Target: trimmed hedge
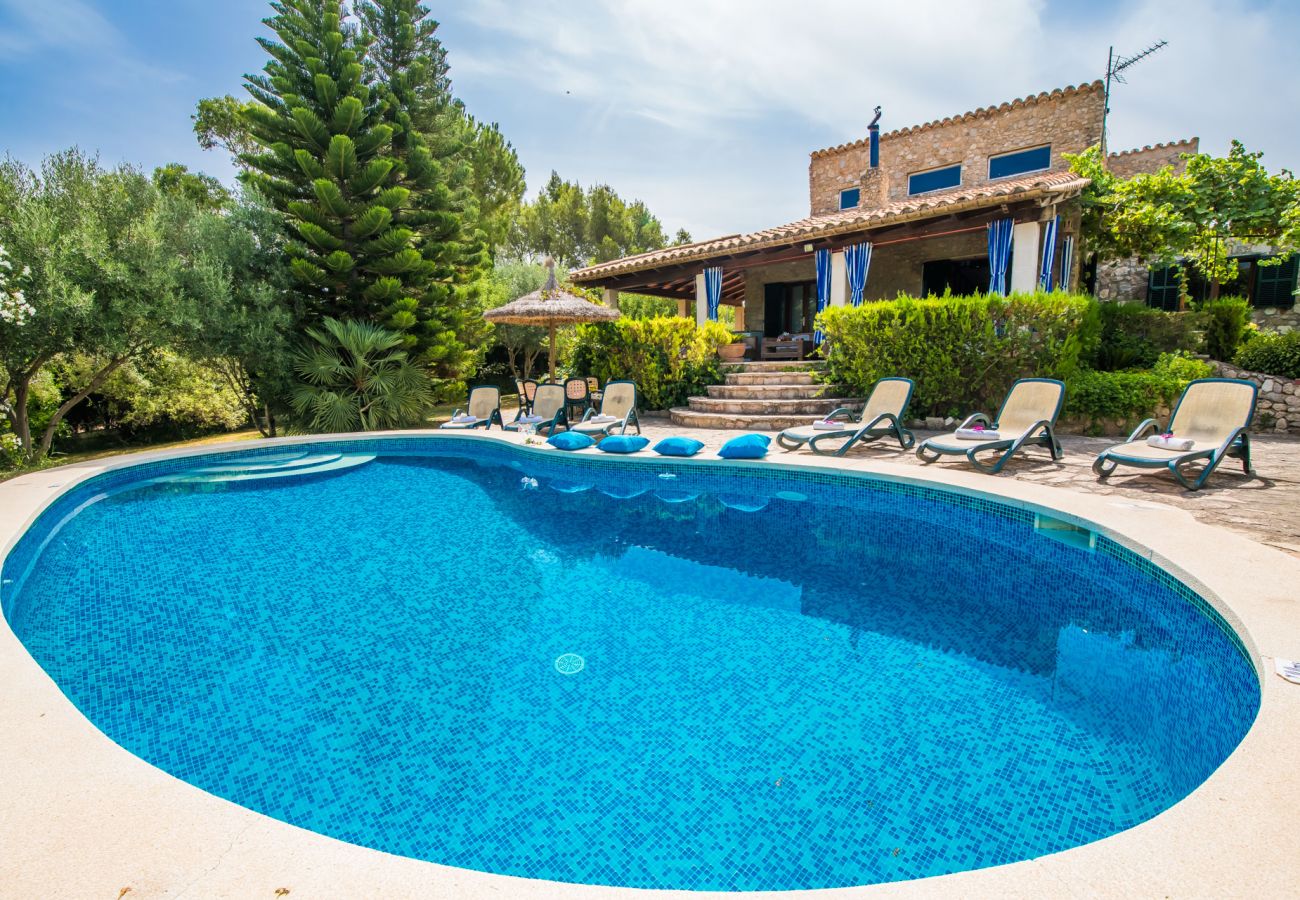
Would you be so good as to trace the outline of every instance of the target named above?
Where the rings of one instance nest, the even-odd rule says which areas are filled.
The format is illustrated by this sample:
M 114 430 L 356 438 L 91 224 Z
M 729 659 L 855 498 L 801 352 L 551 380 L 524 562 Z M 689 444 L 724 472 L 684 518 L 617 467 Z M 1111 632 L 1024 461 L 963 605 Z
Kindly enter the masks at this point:
M 1093 351 L 1100 331 L 1097 305 L 1087 296 L 1058 293 L 956 296 L 922 299 L 906 296 L 856 307 L 831 307 L 818 317 L 819 326 L 828 337 L 826 382 L 847 386 L 856 394 L 864 397 L 878 379 L 892 375 L 905 375 L 916 382 L 911 415 L 963 415 L 974 409 L 995 410 L 1016 378 L 1031 376 L 1069 378 L 1077 373 L 1081 357 Z
M 637 384 L 642 409 L 661 410 L 684 404 L 687 397 L 702 395 L 706 386 L 723 382 L 717 348 L 732 342 L 732 332 L 720 323 L 709 322 L 697 327 L 692 320 L 676 316 L 664 316 L 646 319 L 628 319 L 578 326 L 568 368 L 577 375 L 598 377 L 602 383 L 615 379 L 631 379 Z
M 1232 361 L 1240 368 L 1285 378 L 1300 379 L 1300 332 L 1294 331 L 1286 333 L 1259 332 L 1241 348 Z
M 1103 371 L 1114 371 L 1154 365 L 1161 354 L 1193 349 L 1199 340 L 1195 332 L 1201 323 L 1197 312 L 1168 312 L 1134 303 L 1107 303 L 1099 303 L 1100 335 L 1098 342 L 1084 360 L 1088 367 Z
M 1082 369 L 1068 380 L 1064 411 L 1064 418 L 1078 420 L 1088 431 L 1103 430 L 1108 424 L 1117 423 L 1126 428 L 1134 426 L 1141 420 L 1155 416 L 1160 409 L 1171 407 L 1191 380 L 1213 376 L 1215 367 L 1205 362 L 1182 354 L 1163 354 L 1151 369 L 1108 372 Z

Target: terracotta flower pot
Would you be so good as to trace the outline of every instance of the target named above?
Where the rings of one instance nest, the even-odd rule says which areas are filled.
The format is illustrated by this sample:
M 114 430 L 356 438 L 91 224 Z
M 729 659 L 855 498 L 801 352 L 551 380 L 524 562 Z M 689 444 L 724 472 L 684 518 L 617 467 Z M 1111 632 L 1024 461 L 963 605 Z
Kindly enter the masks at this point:
M 746 351 L 745 343 L 737 342 L 719 347 L 718 354 L 721 359 L 728 361 L 737 361 L 743 359 Z

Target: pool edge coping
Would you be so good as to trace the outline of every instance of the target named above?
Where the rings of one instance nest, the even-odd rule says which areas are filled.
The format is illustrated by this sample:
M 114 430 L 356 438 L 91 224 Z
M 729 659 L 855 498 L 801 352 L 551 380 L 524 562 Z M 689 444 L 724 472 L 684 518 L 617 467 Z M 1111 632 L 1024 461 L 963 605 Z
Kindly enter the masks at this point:
M 704 459 L 671 461 L 710 467 L 772 466 L 800 471 L 847 472 L 1021 505 L 1088 526 L 1171 572 L 1212 605 L 1241 638 L 1260 677 L 1261 709 L 1240 745 L 1208 780 L 1176 805 L 1142 824 L 1099 841 L 1031 860 L 918 880 L 848 888 L 779 892 L 782 897 L 920 896 L 939 891 L 979 895 L 1114 895 L 1155 892 L 1197 894 L 1244 891 L 1241 851 L 1276 849 L 1245 867 L 1260 891 L 1300 883 L 1300 832 L 1260 824 L 1300 809 L 1300 776 L 1287 777 L 1286 732 L 1300 733 L 1300 687 L 1278 679 L 1268 661 L 1280 652 L 1300 656 L 1300 602 L 1285 584 L 1300 585 L 1300 561 L 1243 536 L 1199 522 L 1185 510 L 1136 498 L 1094 495 L 943 466 L 902 468 L 881 460 L 782 455 L 755 462 Z M 42 860 L 49 875 L 48 853 L 95 859 L 79 841 L 104 837 L 121 872 L 87 871 L 72 863 L 58 867 L 87 887 L 141 883 L 132 891 L 148 897 L 146 884 L 157 879 L 163 896 L 183 883 L 214 896 L 248 884 L 249 872 L 296 868 L 279 864 L 286 846 L 317 864 L 281 874 L 284 885 L 310 885 L 316 865 L 326 868 L 325 897 L 340 886 L 341 868 L 361 876 L 357 889 L 447 888 L 462 896 L 536 895 L 641 896 L 665 892 L 536 881 L 448 867 L 356 846 L 267 817 L 195 788 L 125 751 L 86 720 L 18 642 L 6 621 L 0 635 L 0 787 L 22 795 L 21 808 L 41 812 L 62 810 L 51 830 L 23 828 L 20 816 L 5 816 L 0 835 L 15 859 Z M 465 432 L 406 431 L 362 434 L 295 436 L 115 456 L 24 475 L 0 484 L 0 497 L 14 496 L 17 505 L 0 513 L 0 561 L 48 505 L 83 482 L 103 473 L 175 458 L 245 451 L 269 446 L 384 438 L 466 438 Z M 60 790 L 75 772 L 103 765 L 128 782 L 100 784 L 100 789 L 147 789 L 176 814 L 169 825 L 153 820 L 142 843 L 98 827 L 83 835 L 87 822 L 119 820 L 124 799 L 70 800 Z M 70 751 L 34 755 L 23 744 L 39 738 L 21 716 L 39 706 L 74 744 Z M 158 827 L 168 831 L 186 822 L 201 832 L 182 840 L 166 861 L 157 856 Z M 241 834 L 213 864 L 202 850 L 233 826 Z M 1245 585 L 1232 569 L 1238 564 L 1272 567 L 1272 577 Z M 521 435 L 473 435 L 540 454 L 563 452 L 524 444 Z M 0 862 L 8 885 L 22 885 L 32 872 Z M 1117 880 L 1096 875 L 1127 856 L 1135 863 Z M 1277 625 L 1291 634 L 1291 645 L 1282 645 Z M 27 697 L 13 696 L 19 685 L 34 691 Z M 48 893 L 49 878 L 31 882 Z M 191 867 L 204 869 L 202 888 Z M 711 892 L 681 892 L 681 896 L 710 896 Z

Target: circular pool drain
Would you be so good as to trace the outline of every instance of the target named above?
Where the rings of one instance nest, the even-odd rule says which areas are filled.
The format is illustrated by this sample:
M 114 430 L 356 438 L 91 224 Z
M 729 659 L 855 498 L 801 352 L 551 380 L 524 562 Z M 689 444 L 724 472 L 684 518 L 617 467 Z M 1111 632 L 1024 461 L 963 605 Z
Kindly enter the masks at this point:
M 585 666 L 585 660 L 581 656 L 571 653 L 567 653 L 558 657 L 555 661 L 554 666 L 559 673 L 566 675 L 573 675 L 583 670 Z

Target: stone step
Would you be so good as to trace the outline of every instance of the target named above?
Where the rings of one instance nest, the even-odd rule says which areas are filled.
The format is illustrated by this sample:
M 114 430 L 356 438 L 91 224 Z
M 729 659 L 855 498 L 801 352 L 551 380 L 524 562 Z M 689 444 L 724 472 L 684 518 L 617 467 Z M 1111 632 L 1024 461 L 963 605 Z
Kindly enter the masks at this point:
M 746 372 L 803 371 L 812 371 L 824 368 L 824 361 L 814 360 L 770 360 L 766 361 L 748 361 L 725 367 L 724 372 Z
M 842 395 L 845 389 L 839 386 L 816 384 L 762 384 L 760 385 L 714 385 L 706 387 L 709 397 L 716 399 L 741 400 L 819 399 L 825 396 L 835 396 Z
M 692 411 L 725 415 L 792 415 L 808 419 L 828 413 L 839 407 L 861 408 L 863 401 L 842 398 L 767 400 L 729 400 L 699 397 L 690 397 L 687 405 Z
M 770 415 L 743 414 L 720 412 L 705 412 L 683 408 L 673 408 L 670 413 L 671 422 L 676 426 L 686 428 L 699 428 L 758 431 L 779 431 L 783 429 L 808 425 L 814 417 L 806 415 L 775 414 Z
M 809 385 L 815 383 L 813 373 L 809 372 L 787 371 L 775 372 L 742 372 L 725 375 L 726 385 Z

